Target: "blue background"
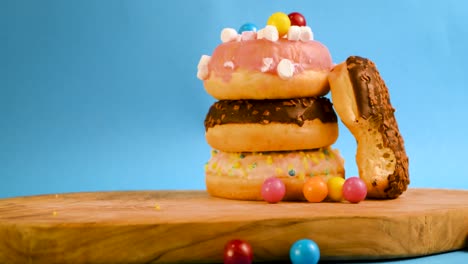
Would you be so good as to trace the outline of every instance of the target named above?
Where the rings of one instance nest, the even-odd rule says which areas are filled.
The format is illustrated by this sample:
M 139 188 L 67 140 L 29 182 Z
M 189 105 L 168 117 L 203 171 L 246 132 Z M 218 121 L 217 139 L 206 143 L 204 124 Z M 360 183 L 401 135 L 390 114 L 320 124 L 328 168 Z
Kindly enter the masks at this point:
M 421 0 L 367 1 L 184 1 L 107 1 L 101 0 L 49 1 L 0 0 L 0 197 L 82 191 L 160 189 L 204 189 L 203 165 L 209 158 L 210 147 L 205 143 L 203 121 L 208 108 L 215 101 L 204 90 L 201 82 L 196 77 L 196 67 L 201 54 L 210 54 L 220 42 L 219 35 L 223 27 L 237 27 L 249 21 L 263 27 L 270 15 L 277 11 L 289 12 L 298 11 L 304 14 L 317 39 L 327 45 L 336 64 L 352 55 L 369 57 L 376 63 L 390 90 L 391 99 L 410 160 L 411 187 L 428 187 L 468 189 L 466 153 L 468 147 L 466 118 L 468 42 L 468 4 L 464 1 L 425 1 Z M 347 176 L 358 175 L 354 160 L 355 140 L 340 123 L 340 136 L 336 144 L 346 160 Z

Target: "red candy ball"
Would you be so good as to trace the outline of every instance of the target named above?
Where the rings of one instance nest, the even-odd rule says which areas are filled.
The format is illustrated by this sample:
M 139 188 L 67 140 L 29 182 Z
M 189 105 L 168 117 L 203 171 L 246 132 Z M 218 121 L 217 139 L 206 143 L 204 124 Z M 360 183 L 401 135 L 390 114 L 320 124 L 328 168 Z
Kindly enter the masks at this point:
M 229 241 L 225 246 L 224 251 L 224 263 L 227 264 L 249 264 L 253 262 L 253 252 L 251 246 L 246 242 L 242 240 L 237 239 Z
M 262 186 L 261 193 L 262 196 L 264 200 L 270 203 L 276 203 L 281 201 L 285 195 L 286 190 L 285 188 L 285 184 L 278 178 L 274 177 L 270 177 L 265 180 Z
M 291 22 L 291 25 L 300 26 L 306 26 L 306 21 L 303 15 L 297 12 L 292 12 L 294 13 L 290 13 L 288 16 Z
M 343 195 L 344 199 L 352 203 L 358 203 L 366 198 L 367 192 L 367 187 L 365 183 L 358 177 L 351 177 L 347 179 L 346 180 L 343 185 Z

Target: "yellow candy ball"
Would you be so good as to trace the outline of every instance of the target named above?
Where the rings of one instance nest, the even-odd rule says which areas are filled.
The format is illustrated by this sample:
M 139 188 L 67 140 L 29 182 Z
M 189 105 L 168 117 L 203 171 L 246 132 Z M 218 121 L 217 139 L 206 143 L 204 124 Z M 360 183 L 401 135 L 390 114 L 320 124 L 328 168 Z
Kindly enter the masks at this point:
M 276 12 L 270 16 L 267 22 L 267 25 L 272 25 L 276 27 L 278 31 L 279 37 L 281 37 L 287 34 L 289 29 L 291 25 L 291 22 L 288 15 L 284 13 L 280 12 Z
M 328 191 L 328 196 L 332 201 L 339 202 L 343 200 L 343 195 L 342 193 L 343 185 L 345 181 L 346 180 L 340 177 L 336 176 L 330 178 L 327 183 Z

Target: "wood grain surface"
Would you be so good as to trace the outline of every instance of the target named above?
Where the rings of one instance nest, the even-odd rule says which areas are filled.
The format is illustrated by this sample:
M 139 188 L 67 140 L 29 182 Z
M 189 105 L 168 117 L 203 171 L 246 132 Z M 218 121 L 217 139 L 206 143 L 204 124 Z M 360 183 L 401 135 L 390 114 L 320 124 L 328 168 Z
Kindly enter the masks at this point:
M 460 249 L 466 246 L 468 231 L 468 191 L 431 189 L 410 189 L 397 200 L 367 200 L 358 204 L 340 203 L 326 203 L 284 202 L 277 204 L 269 204 L 262 202 L 237 201 L 214 198 L 201 191 L 151 191 L 74 193 L 0 199 L 0 263 L 181 263 L 222 262 L 223 246 L 229 239 L 243 238 L 253 246 L 255 262 L 288 260 L 289 248 L 298 239 L 311 238 L 319 245 L 323 260 L 363 259 L 382 259 L 417 256 Z

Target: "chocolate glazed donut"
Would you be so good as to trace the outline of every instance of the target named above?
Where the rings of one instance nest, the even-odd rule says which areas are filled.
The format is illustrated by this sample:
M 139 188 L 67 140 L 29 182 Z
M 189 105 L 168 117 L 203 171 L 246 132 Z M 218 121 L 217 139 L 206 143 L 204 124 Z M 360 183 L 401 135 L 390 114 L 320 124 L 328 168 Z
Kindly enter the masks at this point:
M 395 109 L 391 105 L 389 92 L 374 63 L 366 58 L 351 56 L 344 62 L 337 65 L 329 75 L 332 97 L 337 112 L 340 118 L 356 139 L 357 143 L 356 160 L 360 176 L 367 184 L 369 198 L 396 198 L 404 192 L 409 184 L 408 159 L 404 146 L 404 142 L 399 130 L 394 113 Z
M 329 99 L 322 97 L 303 98 L 280 100 L 222 100 L 215 103 L 211 106 L 205 120 L 206 139 L 209 145 L 216 149 L 228 152 L 252 152 L 315 149 L 331 145 L 336 141 L 338 134 L 337 116 Z

